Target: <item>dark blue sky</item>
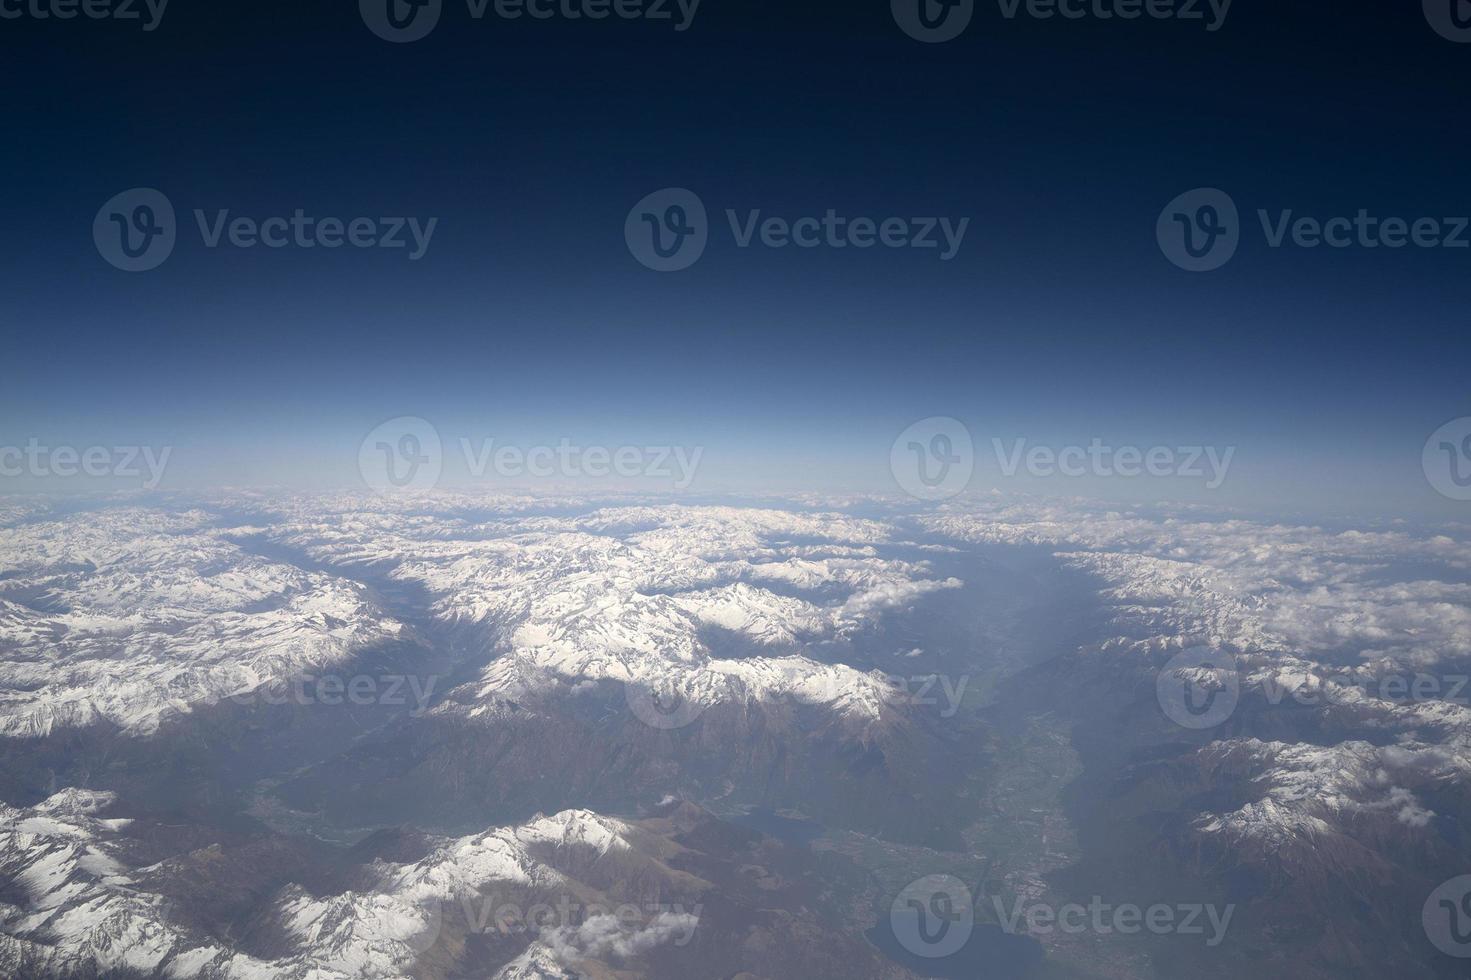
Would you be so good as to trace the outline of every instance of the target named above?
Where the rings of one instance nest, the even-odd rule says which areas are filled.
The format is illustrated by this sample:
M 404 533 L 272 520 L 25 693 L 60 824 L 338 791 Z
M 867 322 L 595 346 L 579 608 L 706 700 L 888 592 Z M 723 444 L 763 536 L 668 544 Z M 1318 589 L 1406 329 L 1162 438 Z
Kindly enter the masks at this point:
M 886 2 L 802 5 L 704 0 L 689 31 L 642 21 L 475 21 L 453 0 L 428 39 L 394 46 L 369 34 L 354 3 L 235 5 L 173 0 L 156 32 L 114 22 L 0 20 L 0 76 L 7 82 L 0 167 L 6 177 L 0 443 L 174 445 L 173 483 L 352 483 L 362 435 L 391 415 L 431 418 L 448 440 L 704 445 L 709 486 L 889 490 L 889 444 L 916 418 L 960 417 L 989 456 L 990 440 L 1238 446 L 1232 480 L 1209 498 L 1187 482 L 1008 481 L 980 466 L 977 487 L 1216 500 L 1240 506 L 1462 517 L 1467 509 L 1431 491 L 1419 464 L 1426 437 L 1446 420 L 1471 414 L 1466 318 L 1471 249 L 1270 249 L 1256 223 L 1256 208 L 1313 215 L 1453 216 L 1471 214 L 1463 143 L 1471 48 L 1436 36 L 1416 4 L 1296 5 L 1235 2 L 1221 31 L 1179 21 L 1009 20 L 983 2 L 964 36 L 921 45 L 898 30 Z M 414 263 L 402 251 L 204 248 L 192 209 L 251 215 L 438 217 L 431 249 Z M 951 262 L 917 249 L 736 248 L 724 209 L 781 215 L 969 217 L 964 245 Z M 672 185 L 695 190 L 711 213 L 711 245 L 693 268 L 660 275 L 635 262 L 623 240 L 624 217 L 642 196 Z M 1155 239 L 1155 218 L 1175 195 L 1198 186 L 1226 189 L 1242 211 L 1243 243 L 1224 269 L 1192 275 L 1167 262 Z M 102 202 L 132 187 L 160 188 L 179 212 L 179 245 L 158 270 L 125 274 L 100 259 L 91 228 Z

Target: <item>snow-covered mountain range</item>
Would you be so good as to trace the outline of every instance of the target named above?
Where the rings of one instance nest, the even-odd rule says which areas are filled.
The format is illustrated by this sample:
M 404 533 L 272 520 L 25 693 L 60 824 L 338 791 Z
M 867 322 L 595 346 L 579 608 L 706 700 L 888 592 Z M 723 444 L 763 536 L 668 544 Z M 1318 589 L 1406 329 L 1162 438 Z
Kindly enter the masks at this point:
M 7 797 L 0 808 L 0 973 L 19 976 L 260 978 L 451 977 L 681 976 L 694 955 L 752 977 L 784 977 L 782 940 L 803 948 L 803 976 L 910 976 L 864 941 L 863 871 L 840 889 L 799 887 L 835 872 L 680 801 L 736 812 L 755 806 L 803 814 L 891 874 L 893 845 L 972 863 L 966 841 L 989 818 L 975 796 L 996 768 L 986 724 L 1027 704 L 1067 728 L 1103 825 L 1122 842 L 1150 825 L 1155 835 L 1126 853 L 1085 856 L 1074 878 L 1178 880 L 1250 895 L 1235 928 L 1251 939 L 1291 928 L 1294 938 L 1243 952 L 1308 977 L 1367 970 L 1418 955 L 1396 912 L 1471 855 L 1461 831 L 1471 803 L 1471 529 L 1272 523 L 1198 512 L 1022 500 L 967 500 L 915 513 L 879 500 L 742 506 L 446 494 L 398 497 L 238 494 L 71 505 L 20 499 L 0 508 L 0 754 Z M 1088 641 L 1028 662 L 1006 661 L 956 630 L 977 587 L 966 570 L 1021 551 L 1040 553 L 1083 585 L 1102 622 Z M 990 678 L 947 714 L 925 713 L 879 665 L 923 663 Z M 1206 686 L 1229 702 L 1207 726 L 1181 725 L 1163 702 L 1170 683 Z M 384 703 L 387 689 L 417 692 L 413 711 L 328 715 L 325 678 Z M 1311 929 L 1339 901 L 1396 938 L 1392 947 Z M 583 913 L 509 929 L 516 909 L 567 899 Z M 309 678 L 286 703 L 259 694 Z M 594 910 L 632 907 L 621 923 Z

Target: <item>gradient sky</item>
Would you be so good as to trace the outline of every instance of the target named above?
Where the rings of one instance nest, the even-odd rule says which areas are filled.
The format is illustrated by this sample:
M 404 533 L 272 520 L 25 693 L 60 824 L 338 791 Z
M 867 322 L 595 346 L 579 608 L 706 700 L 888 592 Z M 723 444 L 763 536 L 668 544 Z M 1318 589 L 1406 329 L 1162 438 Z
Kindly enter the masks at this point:
M 1471 48 L 1438 38 L 1414 2 L 1357 8 L 1237 2 L 1217 33 L 1197 23 L 1008 20 L 982 2 L 966 35 L 947 44 L 921 45 L 898 31 L 886 2 L 814 4 L 705 0 L 688 32 L 652 22 L 470 21 L 460 0 L 424 42 L 391 46 L 366 31 L 354 3 L 259 5 L 173 0 L 157 32 L 112 22 L 0 20 L 0 76 L 7 83 L 0 171 L 5 176 L 0 443 L 174 445 L 168 486 L 355 483 L 358 441 L 385 417 L 431 418 L 448 440 L 703 445 L 702 489 L 890 490 L 889 445 L 914 420 L 940 414 L 965 420 L 988 460 L 991 441 L 1238 446 L 1230 481 L 1209 495 L 1189 481 L 1005 480 L 982 462 L 976 488 L 1209 501 L 1257 509 L 1466 519 L 1470 507 L 1435 495 L 1419 467 L 1424 440 L 1446 420 L 1471 414 L 1467 319 L 1471 250 L 1270 250 L 1254 226 L 1257 207 L 1328 217 L 1360 210 L 1406 217 L 1471 215 L 1462 133 Z M 423 261 L 393 251 L 206 250 L 193 230 L 193 207 L 246 215 L 437 216 L 440 226 Z M 785 215 L 970 217 L 964 248 L 950 263 L 918 250 L 736 249 L 724 227 L 724 208 Z M 1153 236 L 1159 210 L 1178 193 L 1206 185 L 1229 191 L 1248 225 L 1237 257 L 1217 273 L 1187 274 L 1164 260 Z M 705 257 L 687 271 L 660 275 L 637 264 L 623 244 L 623 220 L 641 196 L 670 185 L 697 191 L 717 226 Z M 102 262 L 91 240 L 92 217 L 110 196 L 138 185 L 163 189 L 181 214 L 181 243 L 161 269 L 128 275 Z M 0 492 L 36 489 L 34 481 L 0 479 Z

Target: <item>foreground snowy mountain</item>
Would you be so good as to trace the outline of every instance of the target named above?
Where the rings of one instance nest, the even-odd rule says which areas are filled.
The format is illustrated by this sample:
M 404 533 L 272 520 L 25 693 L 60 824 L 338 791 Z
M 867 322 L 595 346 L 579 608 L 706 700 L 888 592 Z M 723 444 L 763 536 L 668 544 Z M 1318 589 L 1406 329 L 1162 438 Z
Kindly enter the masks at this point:
M 801 931 L 822 928 L 796 889 L 767 875 L 762 889 L 741 882 L 766 861 L 799 868 L 804 860 L 751 835 L 722 830 L 712 817 L 686 804 L 634 824 L 573 810 L 448 841 L 391 835 L 335 857 L 336 869 L 314 875 L 311 890 L 293 882 L 274 887 L 257 871 L 262 842 L 232 838 L 198 847 L 168 836 L 166 827 L 109 814 L 123 808 L 108 794 L 66 790 L 32 808 L 0 810 L 0 869 L 20 903 L 0 906 L 0 970 L 6 976 L 92 977 L 100 973 L 228 980 L 310 980 L 481 975 L 512 978 L 604 975 L 613 968 L 644 970 L 652 964 L 766 963 Z M 903 976 L 853 939 L 828 941 L 827 949 L 781 953 L 788 962 L 805 961 L 814 976 Z M 208 912 L 189 903 L 190 891 L 206 886 L 220 893 L 240 886 L 235 877 L 260 877 L 260 887 L 240 896 L 242 933 L 228 943 L 210 929 Z M 746 948 L 726 948 L 721 929 L 746 934 Z M 824 962 L 842 962 L 850 972 L 828 972 Z

